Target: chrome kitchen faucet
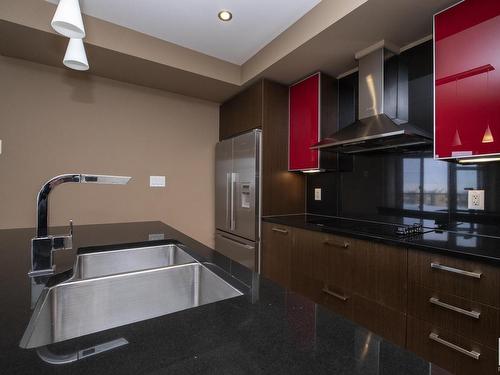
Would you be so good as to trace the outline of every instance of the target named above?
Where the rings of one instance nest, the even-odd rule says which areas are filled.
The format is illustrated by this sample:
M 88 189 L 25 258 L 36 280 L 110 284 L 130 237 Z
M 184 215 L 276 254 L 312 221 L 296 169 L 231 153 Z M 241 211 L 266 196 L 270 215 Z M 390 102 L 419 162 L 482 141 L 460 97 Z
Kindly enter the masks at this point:
M 84 183 L 111 184 L 126 185 L 132 177 L 118 176 L 79 174 L 64 174 L 53 178 L 44 184 L 37 196 L 37 230 L 36 237 L 31 240 L 31 246 L 32 270 L 27 274 L 31 277 L 47 276 L 54 274 L 53 255 L 53 251 L 63 249 L 72 249 L 72 244 L 73 224 L 70 220 L 70 233 L 66 235 L 48 235 L 48 197 L 52 190 L 57 186 L 64 183 Z

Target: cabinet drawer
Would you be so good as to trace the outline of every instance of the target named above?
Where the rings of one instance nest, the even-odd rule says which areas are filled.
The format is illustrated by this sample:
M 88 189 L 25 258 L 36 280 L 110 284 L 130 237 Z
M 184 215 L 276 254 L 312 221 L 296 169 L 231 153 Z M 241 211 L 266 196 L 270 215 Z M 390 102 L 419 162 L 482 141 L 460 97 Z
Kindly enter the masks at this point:
M 352 248 L 356 246 L 356 240 L 339 236 L 323 234 L 319 240 L 320 255 L 319 259 L 320 261 L 318 267 L 320 274 L 320 278 L 325 281 L 326 285 L 345 290 L 350 290 L 352 287 L 352 269 L 353 265 L 352 258 Z
M 499 310 L 490 306 L 471 301 L 455 296 L 436 291 L 417 285 L 411 284 L 409 289 L 408 308 L 408 313 L 415 317 L 428 322 L 434 325 L 469 338 L 492 348 L 496 348 L 499 334 Z
M 262 272 L 264 276 L 276 282 L 286 288 L 290 288 L 291 270 L 291 259 L 292 237 L 293 233 L 292 228 L 280 225 L 269 223 L 263 223 L 262 230 Z
M 337 313 L 349 319 L 352 319 L 353 312 L 352 311 L 352 296 L 351 291 L 346 290 L 332 285 L 325 284 L 320 290 L 321 296 L 320 304 Z
M 483 263 L 466 260 L 435 254 L 414 250 L 410 250 L 408 259 L 409 281 L 415 283 L 425 286 L 433 290 L 462 297 L 472 301 L 480 302 L 491 306 L 500 307 L 500 294 L 499 290 L 500 282 L 500 268 Z
M 316 303 L 321 303 L 321 299 L 322 295 L 321 291 L 323 283 L 321 281 L 303 273 L 293 272 L 291 278 L 291 289 L 292 291 L 305 297 Z
M 401 346 L 404 346 L 406 341 L 406 316 L 405 314 L 387 307 L 375 302 L 364 298 L 355 294 L 352 297 L 352 320 L 377 334 L 394 343 Z
M 352 246 L 353 267 L 352 274 L 352 288 L 354 293 L 370 300 L 374 301 L 391 309 L 406 313 L 407 295 L 407 252 L 405 248 L 397 247 L 374 242 L 364 241 L 357 240 Z
M 497 369 L 497 356 L 496 352 L 471 340 L 437 327 L 431 324 L 409 316 L 407 328 L 407 348 L 429 361 L 457 375 L 471 375 L 475 374 L 488 375 L 498 374 Z

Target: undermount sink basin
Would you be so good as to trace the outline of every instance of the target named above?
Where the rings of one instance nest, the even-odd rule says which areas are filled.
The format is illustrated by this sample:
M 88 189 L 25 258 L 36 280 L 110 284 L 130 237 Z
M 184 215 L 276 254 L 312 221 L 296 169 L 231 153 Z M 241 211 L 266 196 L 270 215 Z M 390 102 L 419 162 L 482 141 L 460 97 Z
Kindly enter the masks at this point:
M 77 259 L 74 276 L 68 280 L 54 286 L 46 287 L 38 300 L 29 324 L 19 345 L 24 348 L 38 347 L 175 312 L 242 295 L 242 293 L 175 245 L 167 245 L 147 248 L 141 248 L 86 254 L 80 254 Z
M 164 245 L 147 247 L 129 248 L 118 250 L 104 251 L 80 254 L 78 255 L 75 270 L 75 277 L 81 279 L 93 278 L 103 276 L 169 266 L 192 263 L 196 260 L 175 244 Z

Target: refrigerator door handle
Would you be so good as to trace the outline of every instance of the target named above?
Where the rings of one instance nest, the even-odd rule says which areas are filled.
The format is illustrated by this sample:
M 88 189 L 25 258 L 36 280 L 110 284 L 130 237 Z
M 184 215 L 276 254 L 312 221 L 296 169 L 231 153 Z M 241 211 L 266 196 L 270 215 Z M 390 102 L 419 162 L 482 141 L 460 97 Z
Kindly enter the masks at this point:
M 230 192 L 231 197 L 230 198 L 231 203 L 230 204 L 230 230 L 235 230 L 236 225 L 235 221 L 234 208 L 234 198 L 235 200 L 234 187 L 236 178 L 236 173 L 230 173 L 231 177 L 230 182 L 231 185 Z
M 231 173 L 226 173 L 226 226 L 227 228 L 231 228 L 230 215 L 230 208 L 232 199 L 231 194 Z

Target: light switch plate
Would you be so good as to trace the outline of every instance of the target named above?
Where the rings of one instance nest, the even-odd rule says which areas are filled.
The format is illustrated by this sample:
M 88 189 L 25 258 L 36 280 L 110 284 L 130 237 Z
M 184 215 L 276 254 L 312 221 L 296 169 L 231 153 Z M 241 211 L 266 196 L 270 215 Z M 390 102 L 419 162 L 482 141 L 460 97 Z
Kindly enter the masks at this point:
M 469 190 L 468 193 L 468 209 L 477 210 L 484 210 L 485 194 L 484 190 Z
M 165 187 L 166 183 L 166 179 L 165 176 L 150 176 L 150 187 Z
M 314 191 L 314 199 L 317 201 L 321 201 L 322 198 L 321 197 L 322 189 L 320 188 L 315 188 Z

